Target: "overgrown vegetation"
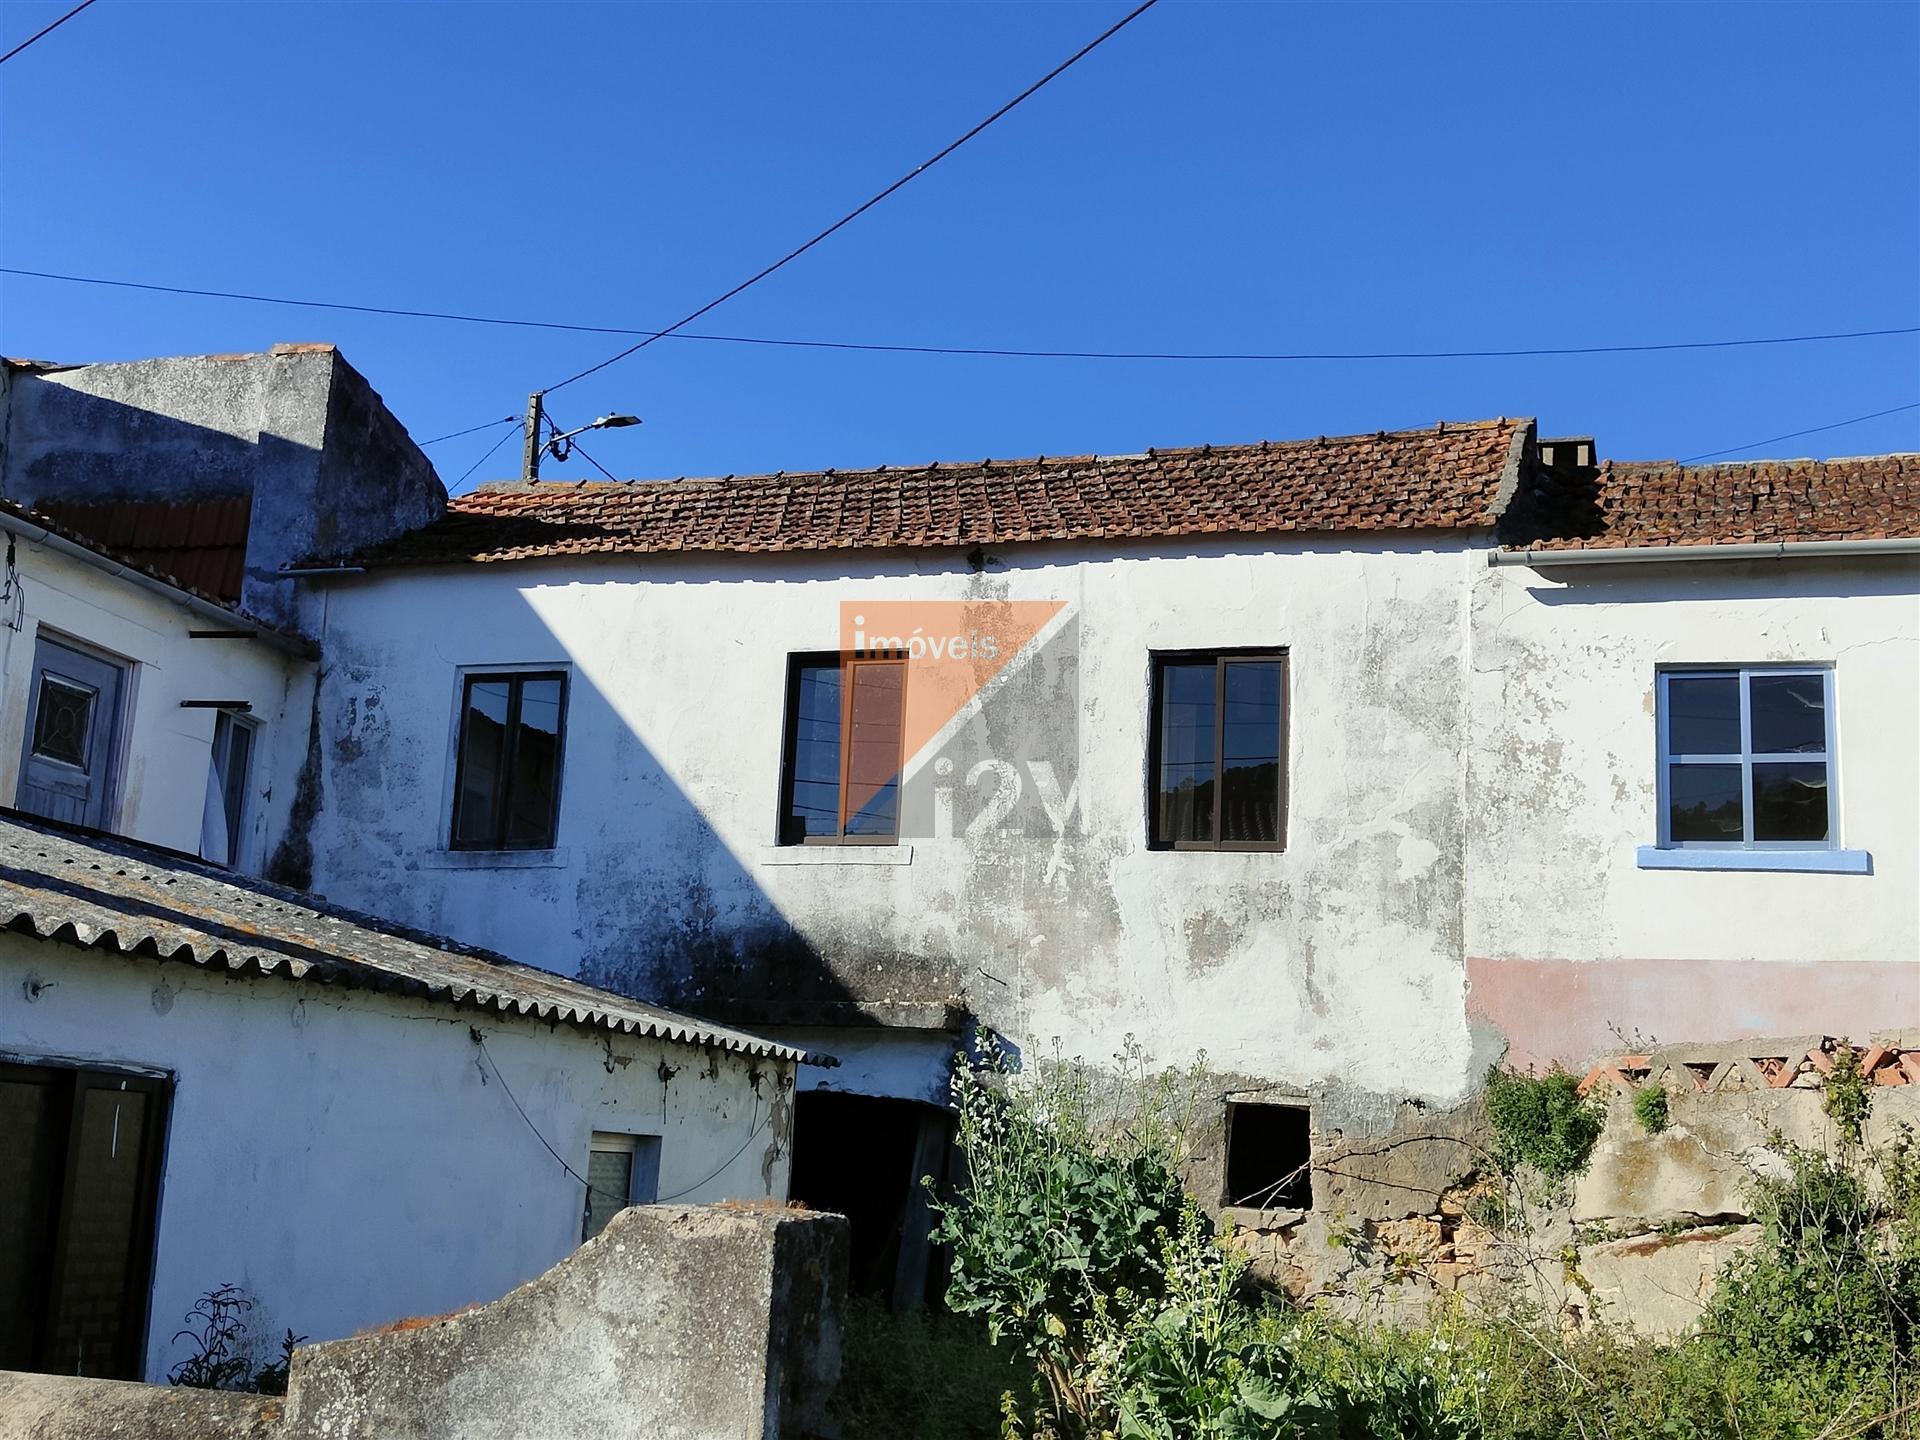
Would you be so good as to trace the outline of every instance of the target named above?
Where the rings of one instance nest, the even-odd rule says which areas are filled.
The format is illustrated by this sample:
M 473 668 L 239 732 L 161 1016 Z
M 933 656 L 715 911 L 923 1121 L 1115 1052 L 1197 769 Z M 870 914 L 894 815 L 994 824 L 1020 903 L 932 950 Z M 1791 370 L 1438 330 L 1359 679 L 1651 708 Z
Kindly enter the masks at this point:
M 1636 1119 L 1644 1131 L 1651 1135 L 1662 1134 L 1670 1125 L 1670 1103 L 1668 1094 L 1664 1087 L 1657 1083 L 1646 1083 L 1634 1092 L 1632 1106 Z
M 1586 1170 L 1594 1147 L 1605 1126 L 1607 1109 L 1604 1099 L 1580 1095 L 1578 1078 L 1556 1067 L 1543 1075 L 1511 1073 L 1495 1067 L 1488 1072 L 1484 1091 L 1487 1112 L 1497 1138 L 1502 1167 L 1510 1171 L 1521 1164 L 1530 1168 L 1555 1188 Z
M 1120 1058 L 1132 1082 L 1116 1087 L 1077 1065 L 1057 1062 L 1014 1083 L 997 1056 L 955 1080 L 969 1187 L 940 1205 L 939 1237 L 953 1248 L 952 1318 L 892 1320 L 859 1310 L 849 1328 L 849 1397 L 841 1402 L 848 1440 L 901 1436 L 931 1440 L 988 1435 L 993 1408 L 1008 1440 L 1415 1440 L 1920 1440 L 1920 1160 L 1909 1137 L 1871 1156 L 1847 1141 L 1831 1156 L 1774 1139 L 1775 1172 L 1754 1182 L 1761 1241 L 1729 1264 L 1699 1323 L 1681 1339 L 1657 1343 L 1630 1332 L 1600 1308 L 1579 1328 L 1524 1286 L 1478 1298 L 1448 1297 L 1421 1323 L 1394 1325 L 1287 1302 L 1249 1286 L 1242 1263 L 1176 1181 L 1199 1071 L 1150 1075 L 1132 1051 Z M 1580 1099 L 1570 1077 L 1505 1077 L 1496 1191 L 1527 1167 L 1561 1182 L 1584 1166 L 1600 1130 L 1594 1102 Z M 1548 1257 L 1577 1276 L 1577 1245 Z
M 254 1301 L 238 1286 L 223 1283 L 200 1296 L 184 1318 L 186 1327 L 174 1333 L 173 1342 L 187 1341 L 191 1352 L 170 1370 L 169 1383 L 182 1387 L 285 1395 L 293 1350 L 309 1337 L 287 1330 L 278 1348 L 278 1357 L 256 1367 L 246 1348 L 245 1315 L 254 1308 Z

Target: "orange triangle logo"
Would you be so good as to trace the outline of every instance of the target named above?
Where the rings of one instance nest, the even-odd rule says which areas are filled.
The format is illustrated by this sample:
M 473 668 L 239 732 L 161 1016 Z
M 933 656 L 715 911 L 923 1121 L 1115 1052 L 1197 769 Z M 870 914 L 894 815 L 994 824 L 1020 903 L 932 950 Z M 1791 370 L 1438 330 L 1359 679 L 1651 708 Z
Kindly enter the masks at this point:
M 854 671 L 854 682 L 842 686 L 842 735 L 847 737 L 847 813 L 858 812 L 885 787 L 896 782 L 914 758 L 934 742 L 1067 606 L 1064 600 L 1016 601 L 979 599 L 841 602 L 841 660 Z M 862 737 L 899 734 L 898 750 Z

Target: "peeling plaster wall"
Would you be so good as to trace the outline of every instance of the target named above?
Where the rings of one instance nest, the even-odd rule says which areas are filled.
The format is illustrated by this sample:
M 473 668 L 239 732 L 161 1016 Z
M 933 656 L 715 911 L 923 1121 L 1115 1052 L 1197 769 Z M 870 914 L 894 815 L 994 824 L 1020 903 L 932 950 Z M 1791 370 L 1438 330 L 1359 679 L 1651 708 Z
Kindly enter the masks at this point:
M 310 732 L 315 666 L 261 641 L 191 639 L 189 630 L 218 628 L 216 622 L 133 582 L 114 577 L 82 561 L 21 540 L 15 546 L 22 591 L 21 627 L 0 630 L 0 803 L 13 804 L 25 746 L 37 636 L 93 647 L 131 664 L 130 683 L 123 698 L 122 759 L 111 829 L 130 838 L 198 854 L 217 711 L 180 706 L 183 699 L 248 700 L 257 729 L 240 869 L 259 873 L 285 832 L 287 809 Z
M 515 1111 L 515 1098 L 543 1137 L 583 1173 L 593 1130 L 661 1135 L 659 1193 L 692 1203 L 787 1196 L 792 1065 L 355 991 L 109 956 L 0 933 L 0 1057 L 168 1070 L 175 1079 L 159 1215 L 145 1378 L 160 1382 L 181 1353 L 171 1338 L 197 1296 L 226 1281 L 242 1285 L 256 1300 L 249 1331 L 264 1360 L 285 1328 L 325 1341 L 406 1316 L 437 1314 L 491 1299 L 543 1272 L 579 1244 L 583 1195 Z M 468 1036 L 473 1024 L 483 1032 L 497 1075 Z M 663 1083 L 660 1062 L 678 1069 Z
M 977 572 L 958 554 L 626 558 L 383 573 L 329 582 L 328 672 L 321 701 L 324 802 L 315 832 L 315 885 L 334 899 L 476 941 L 619 988 L 759 1024 L 936 1026 L 954 996 L 1021 1044 L 1105 1057 L 1132 1031 L 1157 1058 L 1181 1062 L 1204 1048 L 1223 1071 L 1306 1087 L 1337 1078 L 1353 1090 L 1457 1099 L 1477 1070 L 1464 1014 L 1461 923 L 1467 594 L 1479 557 L 1454 541 L 1342 539 L 1021 547 L 984 557 Z M 1063 625 L 986 697 L 968 756 L 1055 757 L 1064 832 L 1033 816 L 968 832 L 999 772 L 909 764 L 906 805 L 955 806 L 950 834 L 882 850 L 775 849 L 787 654 L 838 648 L 841 600 L 1065 600 Z M 1149 651 L 1288 646 L 1291 664 L 1288 848 L 1284 854 L 1156 853 L 1144 845 Z M 563 797 L 555 852 L 495 858 L 446 852 L 459 666 L 562 664 L 572 669 Z M 929 1074 L 888 1084 L 937 1087 L 946 1049 L 914 1038 Z
M 1510 1041 L 1516 1062 L 1579 1062 L 1622 1045 L 1611 1028 L 1668 1042 L 1815 1033 L 1856 1035 L 1920 1023 L 1920 566 L 1898 557 L 1852 561 L 1726 562 L 1551 570 L 1483 569 L 1474 582 L 1466 929 L 1472 1011 Z M 1657 841 L 1655 671 L 1664 666 L 1777 662 L 1833 665 L 1841 845 L 1872 852 L 1872 875 L 1653 871 L 1636 868 L 1636 847 Z

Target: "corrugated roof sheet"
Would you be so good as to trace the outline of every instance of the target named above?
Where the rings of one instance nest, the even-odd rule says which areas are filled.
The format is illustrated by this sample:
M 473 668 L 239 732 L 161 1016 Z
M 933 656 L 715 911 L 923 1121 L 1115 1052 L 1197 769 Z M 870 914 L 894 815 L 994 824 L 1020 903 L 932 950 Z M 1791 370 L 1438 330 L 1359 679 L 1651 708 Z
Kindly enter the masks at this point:
M 663 482 L 492 484 L 451 501 L 442 521 L 367 551 L 352 562 L 371 566 L 499 561 L 574 555 L 674 552 L 769 552 L 902 547 L 954 547 L 1018 542 L 1240 534 L 1476 528 L 1495 523 L 1504 480 L 1515 474 L 1530 421 L 1503 419 L 1400 432 L 1149 452 L 1143 455 L 1061 457 Z
M 516 1015 L 761 1056 L 806 1061 L 801 1049 L 648 1005 L 507 959 L 500 955 L 326 904 L 318 897 L 216 869 L 183 855 L 119 838 L 81 832 L 0 809 L 0 922 L 16 932 L 118 953 L 199 965 L 203 968 L 399 993 L 503 1015 Z
M 250 497 L 181 501 L 123 501 L 88 503 L 43 499 L 34 507 L 42 515 L 178 585 L 230 605 L 241 599 L 250 517 Z
M 1920 454 L 1892 454 L 1832 460 L 1768 460 L 1689 466 L 1674 462 L 1608 462 L 1589 472 L 1540 471 L 1521 487 L 1502 527 L 1501 539 L 1510 546 L 1549 550 L 1878 539 L 1920 537 Z

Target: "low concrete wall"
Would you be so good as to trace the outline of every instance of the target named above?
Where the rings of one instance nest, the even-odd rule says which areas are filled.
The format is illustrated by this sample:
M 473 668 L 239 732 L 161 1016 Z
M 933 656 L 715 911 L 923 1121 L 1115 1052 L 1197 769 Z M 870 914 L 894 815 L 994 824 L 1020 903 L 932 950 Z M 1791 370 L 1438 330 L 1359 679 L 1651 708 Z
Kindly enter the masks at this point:
M 621 1211 L 599 1237 L 541 1276 L 487 1306 L 295 1351 L 287 1401 L 61 1377 L 0 1373 L 0 1440 L 89 1440 L 119 1436 L 183 1440 L 600 1440 L 801 1440 L 825 1430 L 825 1407 L 838 1378 L 848 1230 L 843 1217 L 772 1208 L 650 1206 Z
M 283 1403 L 278 1398 L 152 1386 L 136 1383 L 0 1371 L 0 1440 L 170 1440 L 281 1440 Z

